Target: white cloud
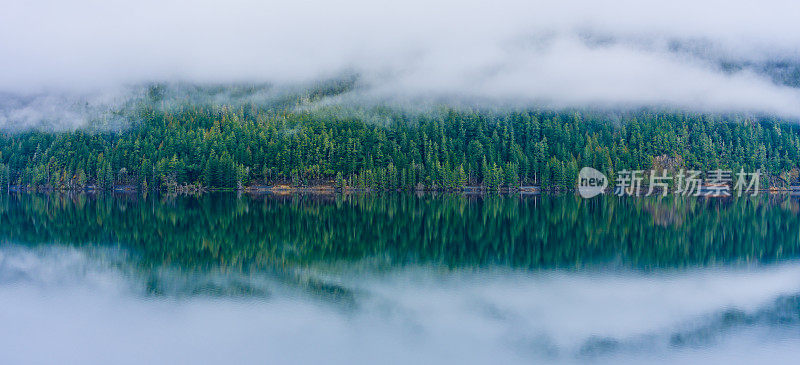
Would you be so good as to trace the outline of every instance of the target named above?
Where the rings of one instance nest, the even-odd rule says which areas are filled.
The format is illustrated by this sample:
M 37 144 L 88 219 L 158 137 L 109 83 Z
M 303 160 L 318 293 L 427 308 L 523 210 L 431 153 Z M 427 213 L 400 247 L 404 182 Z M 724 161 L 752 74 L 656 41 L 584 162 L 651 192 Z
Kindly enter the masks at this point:
M 333 76 L 345 70 L 357 71 L 364 86 L 361 96 L 420 98 L 442 97 L 561 106 L 666 106 L 707 111 L 748 111 L 800 117 L 800 90 L 777 84 L 758 70 L 722 71 L 717 63 L 720 59 L 749 65 L 772 60 L 800 62 L 800 3 L 789 1 L 673 1 L 667 2 L 574 0 L 558 2 L 511 0 L 494 1 L 414 0 L 402 2 L 353 0 L 335 1 L 153 1 L 63 1 L 35 0 L 4 5 L 0 18 L 0 91 L 15 94 L 38 94 L 56 92 L 98 93 L 124 85 L 158 81 L 298 83 Z

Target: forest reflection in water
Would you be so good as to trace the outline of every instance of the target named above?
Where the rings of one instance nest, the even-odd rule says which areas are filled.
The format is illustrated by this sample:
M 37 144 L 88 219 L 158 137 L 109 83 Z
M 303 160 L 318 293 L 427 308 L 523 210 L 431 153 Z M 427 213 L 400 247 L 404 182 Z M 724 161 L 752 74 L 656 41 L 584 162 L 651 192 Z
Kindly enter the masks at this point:
M 769 262 L 797 257 L 800 252 L 800 219 L 797 199 L 784 196 L 733 199 L 655 198 L 596 198 L 588 200 L 573 196 L 502 197 L 467 197 L 460 195 L 409 195 L 292 196 L 216 194 L 200 196 L 60 195 L 0 195 L 0 239 L 28 244 L 57 243 L 78 246 L 93 244 L 116 244 L 141 255 L 146 266 L 178 265 L 184 268 L 215 268 L 244 270 L 326 266 L 367 262 L 378 268 L 424 264 L 456 268 L 500 266 L 522 269 L 581 268 L 593 265 L 614 265 L 639 269 L 678 267 L 741 262 Z
M 0 361 L 7 363 L 65 360 L 69 362 L 262 362 L 407 363 L 563 362 L 720 361 L 792 358 L 798 355 L 800 320 L 800 222 L 796 198 L 771 196 L 743 199 L 629 198 L 603 197 L 587 200 L 572 196 L 353 195 L 349 196 L 216 194 L 199 196 L 24 194 L 0 196 L 0 321 L 13 329 L 0 337 Z M 33 344 L 47 344 L 48 352 Z

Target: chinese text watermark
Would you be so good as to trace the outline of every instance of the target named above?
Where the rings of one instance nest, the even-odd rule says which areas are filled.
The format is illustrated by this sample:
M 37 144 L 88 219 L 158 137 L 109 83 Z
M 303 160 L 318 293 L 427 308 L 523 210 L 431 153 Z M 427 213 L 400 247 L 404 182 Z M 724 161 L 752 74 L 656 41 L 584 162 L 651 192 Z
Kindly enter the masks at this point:
M 719 169 L 706 171 L 680 169 L 674 176 L 667 171 L 623 170 L 619 171 L 615 180 L 615 187 L 613 193 L 618 196 L 649 196 L 656 195 L 667 196 L 672 190 L 676 195 L 689 196 L 723 197 L 735 195 L 740 197 L 746 194 L 753 196 L 759 195 L 761 174 L 760 170 L 748 173 L 742 169 L 736 173 L 730 170 L 723 170 Z M 590 198 L 603 193 L 609 184 L 608 178 L 601 172 L 590 167 L 585 167 L 579 171 L 578 182 L 578 193 L 585 198 Z

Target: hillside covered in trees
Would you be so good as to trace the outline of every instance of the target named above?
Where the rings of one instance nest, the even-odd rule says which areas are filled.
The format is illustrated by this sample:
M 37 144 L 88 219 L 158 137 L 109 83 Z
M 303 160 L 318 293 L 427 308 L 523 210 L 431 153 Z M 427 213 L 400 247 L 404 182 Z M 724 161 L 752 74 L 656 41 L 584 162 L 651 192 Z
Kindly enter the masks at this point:
M 0 132 L 0 180 L 3 189 L 69 189 L 126 187 L 149 190 L 167 190 L 190 186 L 201 189 L 239 189 L 250 186 L 285 184 L 296 186 L 322 185 L 375 190 L 458 190 L 467 185 L 497 189 L 531 184 L 554 189 L 573 189 L 579 169 L 589 165 L 613 177 L 620 170 L 678 169 L 752 171 L 760 169 L 786 181 L 796 178 L 800 159 L 800 129 L 795 123 L 714 115 L 648 111 L 612 113 L 568 111 L 514 110 L 506 112 L 443 108 L 427 112 L 408 113 L 390 108 L 345 108 L 337 105 L 314 109 L 257 106 L 251 103 L 232 106 L 186 103 L 169 109 L 143 103 L 125 116 L 129 125 L 116 131 L 90 127 L 62 132 L 36 130 Z

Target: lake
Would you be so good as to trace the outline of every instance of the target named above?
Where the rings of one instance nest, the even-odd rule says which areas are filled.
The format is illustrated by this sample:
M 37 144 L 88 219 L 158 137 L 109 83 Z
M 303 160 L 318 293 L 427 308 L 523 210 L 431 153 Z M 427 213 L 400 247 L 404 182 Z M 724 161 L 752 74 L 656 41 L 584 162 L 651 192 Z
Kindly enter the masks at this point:
M 0 363 L 403 363 L 723 363 L 749 363 L 767 360 L 790 362 L 800 356 L 800 207 L 797 198 L 786 196 L 714 199 L 549 196 L 492 196 L 385 194 L 347 195 L 243 195 L 219 193 L 200 196 L 55 194 L 0 194 Z

